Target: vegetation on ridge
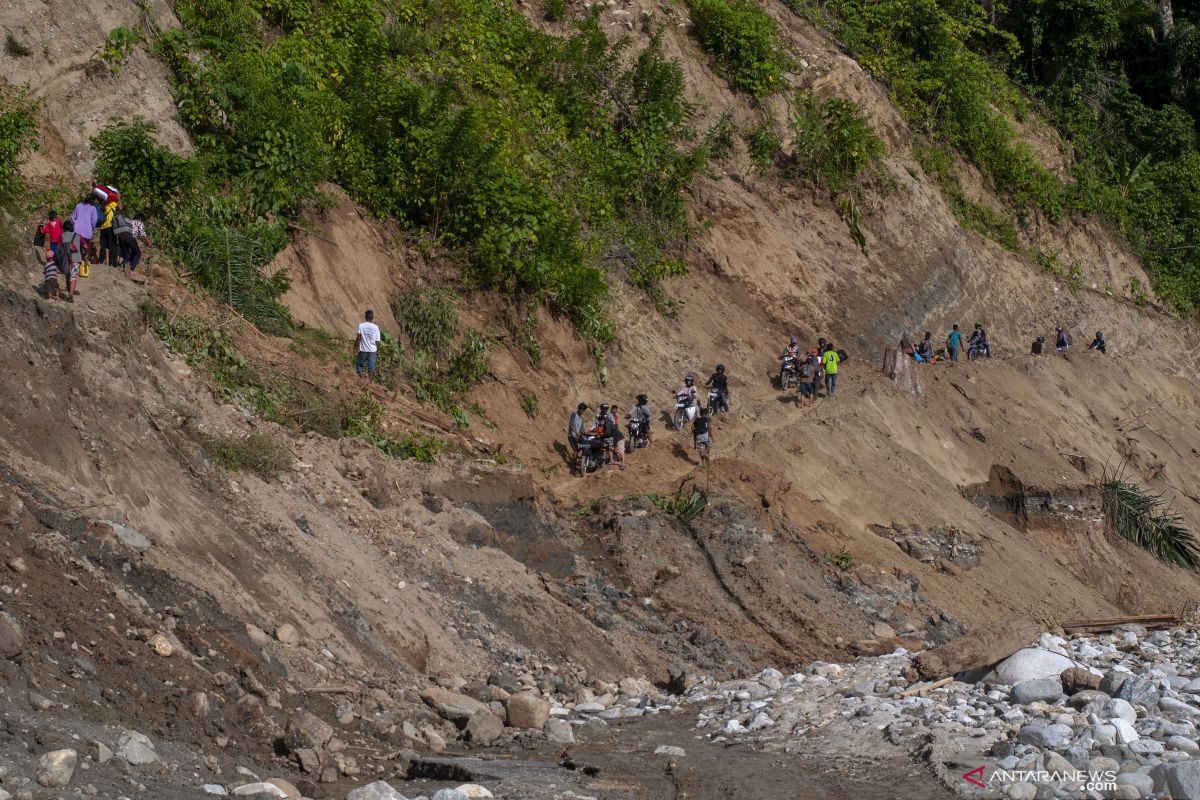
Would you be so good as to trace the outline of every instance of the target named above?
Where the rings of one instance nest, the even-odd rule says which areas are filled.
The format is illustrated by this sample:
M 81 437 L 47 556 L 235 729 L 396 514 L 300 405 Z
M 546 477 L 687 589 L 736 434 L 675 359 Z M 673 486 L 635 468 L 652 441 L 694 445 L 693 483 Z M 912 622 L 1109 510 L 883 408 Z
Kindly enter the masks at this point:
M 950 176 L 956 151 L 980 167 L 1011 202 L 1019 223 L 1036 211 L 1052 222 L 1073 211 L 1102 213 L 1128 239 L 1152 276 L 1157 292 L 1179 311 L 1200 308 L 1200 154 L 1196 126 L 1200 115 L 1200 7 L 1150 3 L 1146 0 L 1020 1 L 1010 5 L 950 0 L 788 0 L 794 9 L 831 30 L 866 70 L 886 82 L 891 98 L 922 140 L 916 151 L 926 169 L 940 178 L 963 223 L 979 229 L 1015 249 L 1016 237 L 1011 224 L 964 198 Z M 1015 128 L 1035 110 L 1058 127 L 1067 175 L 1063 181 L 1040 161 Z

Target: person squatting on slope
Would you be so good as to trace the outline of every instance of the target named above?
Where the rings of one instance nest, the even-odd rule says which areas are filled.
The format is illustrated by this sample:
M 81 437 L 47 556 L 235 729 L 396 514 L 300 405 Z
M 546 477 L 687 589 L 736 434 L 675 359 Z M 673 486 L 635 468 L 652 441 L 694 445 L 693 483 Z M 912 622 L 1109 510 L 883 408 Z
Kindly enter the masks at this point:
M 358 326 L 356 333 L 356 374 L 361 377 L 365 372 L 368 378 L 368 383 L 373 381 L 377 368 L 377 356 L 381 335 L 379 327 L 373 322 L 374 316 L 373 310 L 365 310 L 365 321 Z
M 1089 349 L 1098 351 L 1106 354 L 1107 350 L 1107 344 L 1102 331 L 1097 331 L 1094 340 L 1089 345 Z
M 1056 343 L 1055 341 L 1056 350 L 1060 352 L 1064 352 L 1071 346 L 1072 342 L 1070 335 L 1066 332 L 1062 326 L 1056 326 Z
M 1030 353 L 1033 355 L 1040 355 L 1044 354 L 1045 340 L 1044 336 L 1038 335 L 1032 343 Z

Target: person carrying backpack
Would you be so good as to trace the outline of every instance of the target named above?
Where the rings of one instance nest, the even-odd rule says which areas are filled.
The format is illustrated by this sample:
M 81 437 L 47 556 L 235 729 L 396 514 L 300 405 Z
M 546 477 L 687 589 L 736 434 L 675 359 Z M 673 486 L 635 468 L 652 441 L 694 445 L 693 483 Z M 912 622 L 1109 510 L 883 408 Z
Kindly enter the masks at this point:
M 1071 338 L 1062 326 L 1056 326 L 1056 349 L 1060 352 L 1065 352 L 1072 344 Z
M 119 262 L 124 275 L 131 276 L 141 259 L 141 250 L 136 238 L 133 234 L 133 221 L 124 214 L 124 209 L 119 207 L 113 218 L 113 234 L 117 241 L 120 255 Z
M 73 220 L 69 219 L 63 222 L 59 252 L 56 253 L 56 265 L 65 277 L 68 302 L 73 302 L 80 273 L 80 265 L 83 259 L 82 239 L 74 230 Z
M 838 368 L 841 358 L 837 350 L 831 342 L 822 359 L 825 375 L 824 383 L 827 397 L 833 396 L 836 390 Z
M 799 384 L 798 402 L 802 406 L 806 404 L 810 406 L 815 405 L 820 369 L 820 361 L 817 355 L 817 350 L 813 349 L 811 356 L 805 358 L 800 364 L 798 378 Z

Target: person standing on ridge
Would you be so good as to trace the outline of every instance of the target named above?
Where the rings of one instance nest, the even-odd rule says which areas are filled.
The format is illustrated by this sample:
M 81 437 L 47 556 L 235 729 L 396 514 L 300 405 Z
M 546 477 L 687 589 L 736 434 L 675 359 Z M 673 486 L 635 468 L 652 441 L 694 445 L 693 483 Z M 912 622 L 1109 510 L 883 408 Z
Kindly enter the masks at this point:
M 377 368 L 377 358 L 378 348 L 381 338 L 380 328 L 373 322 L 374 312 L 368 309 L 365 313 L 365 321 L 358 326 L 356 341 L 357 350 L 356 365 L 356 374 L 361 376 L 366 372 L 369 383 L 373 381 Z
M 838 352 L 832 343 L 828 343 L 826 351 L 822 359 L 825 376 L 824 381 L 827 397 L 831 397 L 835 394 L 839 364 L 841 359 Z
M 952 327 L 952 331 L 948 334 L 946 342 L 949 357 L 952 362 L 958 362 L 958 354 L 961 347 L 962 335 L 959 329 L 959 326 L 956 322 Z

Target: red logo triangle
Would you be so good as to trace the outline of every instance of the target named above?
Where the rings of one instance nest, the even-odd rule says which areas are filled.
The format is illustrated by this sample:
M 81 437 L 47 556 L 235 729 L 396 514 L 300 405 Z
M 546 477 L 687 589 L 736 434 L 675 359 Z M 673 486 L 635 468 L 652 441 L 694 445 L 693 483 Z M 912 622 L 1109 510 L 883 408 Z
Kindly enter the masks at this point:
M 960 776 L 968 782 L 980 788 L 986 788 L 986 785 L 983 781 L 985 765 L 981 765 Z

